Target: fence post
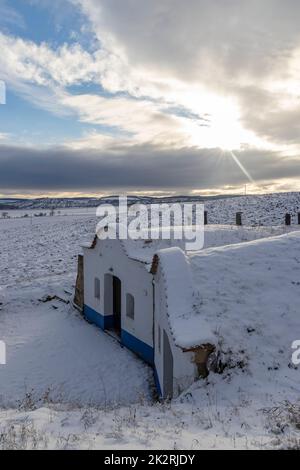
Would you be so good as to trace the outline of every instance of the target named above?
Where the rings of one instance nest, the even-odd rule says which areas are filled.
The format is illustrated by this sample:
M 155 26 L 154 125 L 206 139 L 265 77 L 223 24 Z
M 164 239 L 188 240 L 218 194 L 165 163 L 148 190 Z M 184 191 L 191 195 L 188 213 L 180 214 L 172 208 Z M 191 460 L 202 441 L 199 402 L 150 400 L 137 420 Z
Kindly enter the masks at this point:
M 236 225 L 241 226 L 242 226 L 242 212 L 237 212 L 236 215 Z
M 286 226 L 290 226 L 291 224 L 291 215 L 288 213 L 286 213 L 285 218 L 285 224 Z

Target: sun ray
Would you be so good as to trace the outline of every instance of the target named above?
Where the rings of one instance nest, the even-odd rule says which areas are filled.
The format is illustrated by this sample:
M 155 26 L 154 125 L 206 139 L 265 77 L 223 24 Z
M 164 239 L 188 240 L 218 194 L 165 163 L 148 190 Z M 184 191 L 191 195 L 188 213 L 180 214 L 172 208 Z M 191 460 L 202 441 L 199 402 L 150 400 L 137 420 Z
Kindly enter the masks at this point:
M 242 164 L 238 158 L 232 150 L 229 151 L 229 153 L 232 157 L 235 162 L 247 178 L 251 183 L 255 185 L 256 184 L 254 180 L 250 174 L 247 170 Z

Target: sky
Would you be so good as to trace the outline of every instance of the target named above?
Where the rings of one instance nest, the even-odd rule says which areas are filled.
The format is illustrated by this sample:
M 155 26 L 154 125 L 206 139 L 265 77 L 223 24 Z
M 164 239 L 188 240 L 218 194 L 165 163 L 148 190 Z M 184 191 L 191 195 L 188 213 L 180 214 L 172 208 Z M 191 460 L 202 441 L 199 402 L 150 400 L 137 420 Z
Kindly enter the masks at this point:
M 300 1 L 294 0 L 150 0 L 0 0 L 0 109 L 0 197 L 68 196 L 118 194 L 197 194 L 242 193 L 261 193 L 281 191 L 300 191 Z M 1 93 L 6 88 L 5 104 Z

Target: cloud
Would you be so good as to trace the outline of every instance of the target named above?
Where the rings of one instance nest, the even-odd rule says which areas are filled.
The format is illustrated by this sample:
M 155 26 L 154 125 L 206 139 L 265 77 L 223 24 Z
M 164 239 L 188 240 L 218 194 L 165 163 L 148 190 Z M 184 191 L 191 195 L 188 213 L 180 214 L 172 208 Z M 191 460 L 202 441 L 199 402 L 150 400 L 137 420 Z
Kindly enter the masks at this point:
M 254 0 L 250 2 L 245 0 L 188 0 L 143 1 L 139 0 L 69 0 L 71 7 L 85 15 L 85 28 L 93 39 L 93 48 L 75 42 L 58 46 L 26 40 L 0 32 L 0 49 L 6 52 L 0 56 L 1 78 L 7 82 L 7 86 L 34 105 L 60 116 L 65 116 L 94 127 L 71 141 L 60 141 L 61 146 L 46 150 L 18 148 L 11 146 L 1 147 L 0 161 L 5 162 L 5 172 L 0 183 L 28 190 L 45 188 L 95 190 L 100 187 L 193 189 L 242 184 L 246 178 L 229 154 L 219 149 L 233 149 L 251 176 L 265 185 L 274 185 L 274 180 L 290 187 L 299 176 L 300 87 L 298 78 L 300 63 L 300 3 L 295 0 Z M 58 13 L 61 0 L 56 0 L 54 10 Z M 92 93 L 86 86 L 92 84 Z
M 173 102 L 162 99 L 158 100 L 153 96 L 142 96 L 132 95 L 128 92 L 121 94 L 107 91 L 101 94 L 91 94 L 69 91 L 71 86 L 93 84 L 102 85 L 110 81 L 108 87 L 111 91 L 118 82 L 112 76 L 112 69 L 117 77 L 123 76 L 117 63 L 117 71 L 114 65 L 114 60 L 112 55 L 101 49 L 93 53 L 87 52 L 78 44 L 69 45 L 65 44 L 55 49 L 44 43 L 38 45 L 33 42 L 5 35 L 0 33 L 0 47 L 8 52 L 0 57 L 0 66 L 3 78 L 11 88 L 32 104 L 60 116 L 72 116 L 82 122 L 100 126 L 98 130 L 98 142 L 103 141 L 103 133 L 112 132 L 117 139 L 131 136 L 132 140 L 135 144 L 146 142 L 159 143 L 164 146 L 177 147 L 187 144 L 192 134 L 197 132 L 201 126 L 208 125 L 209 119 L 203 117 L 198 113 L 192 113 L 182 105 L 175 107 Z M 89 146 L 87 141 L 89 136 L 85 135 L 82 139 L 78 139 L 73 143 L 75 147 Z M 95 146 L 95 132 L 91 132 L 90 146 Z M 120 92 L 118 85 L 116 91 Z
M 96 125 L 109 126 L 112 134 L 114 134 L 118 144 L 122 141 L 130 145 L 130 140 L 133 145 L 150 142 L 153 144 L 159 144 L 163 147 L 179 147 L 185 144 L 188 139 L 188 133 L 183 129 L 182 123 L 187 117 L 178 115 L 175 111 L 165 112 L 160 104 L 144 99 L 139 100 L 131 99 L 127 97 L 119 96 L 108 98 L 95 95 L 86 95 L 82 94 L 77 96 L 66 95 L 62 100 L 62 104 L 77 113 L 81 122 L 88 123 Z M 89 146 L 88 138 L 89 134 L 85 137 L 70 144 L 74 146 Z M 104 141 L 101 134 L 94 132 L 90 137 L 90 146 L 94 146 L 97 136 L 103 145 Z M 195 121 L 202 120 L 197 115 Z
M 137 0 L 74 0 L 89 17 L 95 31 L 107 49 L 114 49 L 128 58 L 129 62 L 137 67 L 152 67 L 164 74 L 184 80 L 201 81 L 217 71 L 222 72 L 222 77 L 214 77 L 214 82 L 221 81 L 225 76 L 232 79 L 258 75 L 263 76 L 269 75 L 274 70 L 282 71 L 282 64 L 291 54 L 295 46 L 299 44 L 299 25 L 300 6 L 298 0 L 268 0 L 262 1 L 230 0 L 223 2 L 216 0 L 189 0 L 188 4 L 178 0 L 169 0 L 149 2 Z
M 234 187 L 244 185 L 248 181 L 228 153 L 223 153 L 218 149 L 209 149 L 183 148 L 179 150 L 171 150 L 149 145 L 134 146 L 130 148 L 121 146 L 101 152 L 94 150 L 83 149 L 75 151 L 67 148 L 56 148 L 40 150 L 1 145 L 0 150 L 0 185 L 3 191 L 27 192 L 31 191 L 84 192 L 88 193 L 109 191 L 154 190 L 163 190 L 188 191 L 226 186 L 230 184 Z M 284 178 L 290 185 L 290 189 L 295 188 L 294 181 L 300 174 L 299 158 L 287 157 L 275 158 L 272 153 L 265 152 L 259 155 L 250 150 L 236 155 L 251 174 L 258 186 L 256 190 L 259 191 L 260 184 L 274 184 L 275 179 Z
M 31 41 L 0 33 L 0 46 L 6 53 L 1 55 L 1 74 L 10 78 L 18 79 L 21 82 L 27 82 L 41 86 L 53 87 L 55 85 L 64 87 L 94 80 L 101 74 L 101 61 L 97 61 L 90 53 L 83 50 L 79 44 L 75 43 L 71 45 L 64 44 L 54 49 L 45 43 L 37 44 Z
M 244 127 L 252 130 L 257 135 L 275 144 L 293 145 L 299 144 L 300 126 L 300 113 L 299 109 L 300 99 L 300 95 L 291 96 L 280 90 L 275 90 L 272 92 L 253 86 L 245 87 L 241 90 L 237 89 L 236 92 L 239 97 L 243 112 L 242 120 Z
M 296 0 L 267 0 L 263 1 L 230 0 L 223 2 L 216 0 L 189 0 L 188 4 L 179 0 L 145 2 L 138 0 L 71 0 L 79 5 L 90 20 L 93 30 L 104 47 L 127 66 L 127 84 L 118 82 L 119 88 L 126 87 L 137 94 L 147 93 L 156 97 L 163 95 L 166 99 L 187 107 L 194 113 L 220 112 L 212 106 L 214 96 L 208 103 L 203 96 L 209 93 L 229 97 L 239 108 L 239 120 L 245 128 L 255 133 L 257 137 L 274 144 L 287 144 L 295 139 L 299 131 L 300 119 L 297 111 L 300 93 L 299 81 L 300 51 L 300 3 Z
M 99 50 L 94 54 L 84 51 L 79 44 L 63 45 L 54 50 L 44 43 L 38 45 L 33 42 L 5 35 L 0 33 L 0 48 L 7 52 L 0 57 L 0 64 L 1 76 L 6 82 L 8 86 L 34 105 L 61 116 L 72 116 L 82 122 L 98 125 L 114 130 L 115 136 L 119 133 L 121 137 L 132 135 L 136 142 L 160 139 L 164 144 L 177 142 L 181 145 L 186 137 L 179 123 L 189 116 L 184 116 L 184 108 L 181 115 L 176 111 L 168 108 L 164 111 L 165 102 L 159 103 L 148 97 L 137 99 L 128 94 L 121 96 L 114 96 L 107 92 L 102 95 L 70 92 L 69 88 L 73 86 L 91 83 L 101 85 L 106 79 L 106 73 L 112 60 L 104 51 Z M 194 115 L 194 121 L 201 118 Z M 99 139 L 101 134 L 99 130 Z
M 8 141 L 10 137 L 10 134 L 6 133 L 0 133 L 0 141 Z

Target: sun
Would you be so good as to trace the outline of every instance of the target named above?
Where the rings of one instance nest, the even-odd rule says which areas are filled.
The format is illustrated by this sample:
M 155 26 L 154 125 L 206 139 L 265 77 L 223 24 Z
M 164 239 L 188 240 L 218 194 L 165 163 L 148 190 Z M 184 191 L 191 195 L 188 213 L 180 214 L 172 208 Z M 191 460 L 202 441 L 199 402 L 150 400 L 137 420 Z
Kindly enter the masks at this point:
M 201 148 L 217 148 L 229 151 L 239 150 L 245 146 L 264 147 L 264 143 L 252 131 L 245 128 L 243 124 L 240 109 L 236 99 L 229 97 L 218 96 L 211 93 L 205 93 L 199 94 L 195 93 L 194 100 L 189 96 L 188 104 L 195 114 L 206 117 L 202 120 L 185 120 L 182 125 L 191 145 Z

